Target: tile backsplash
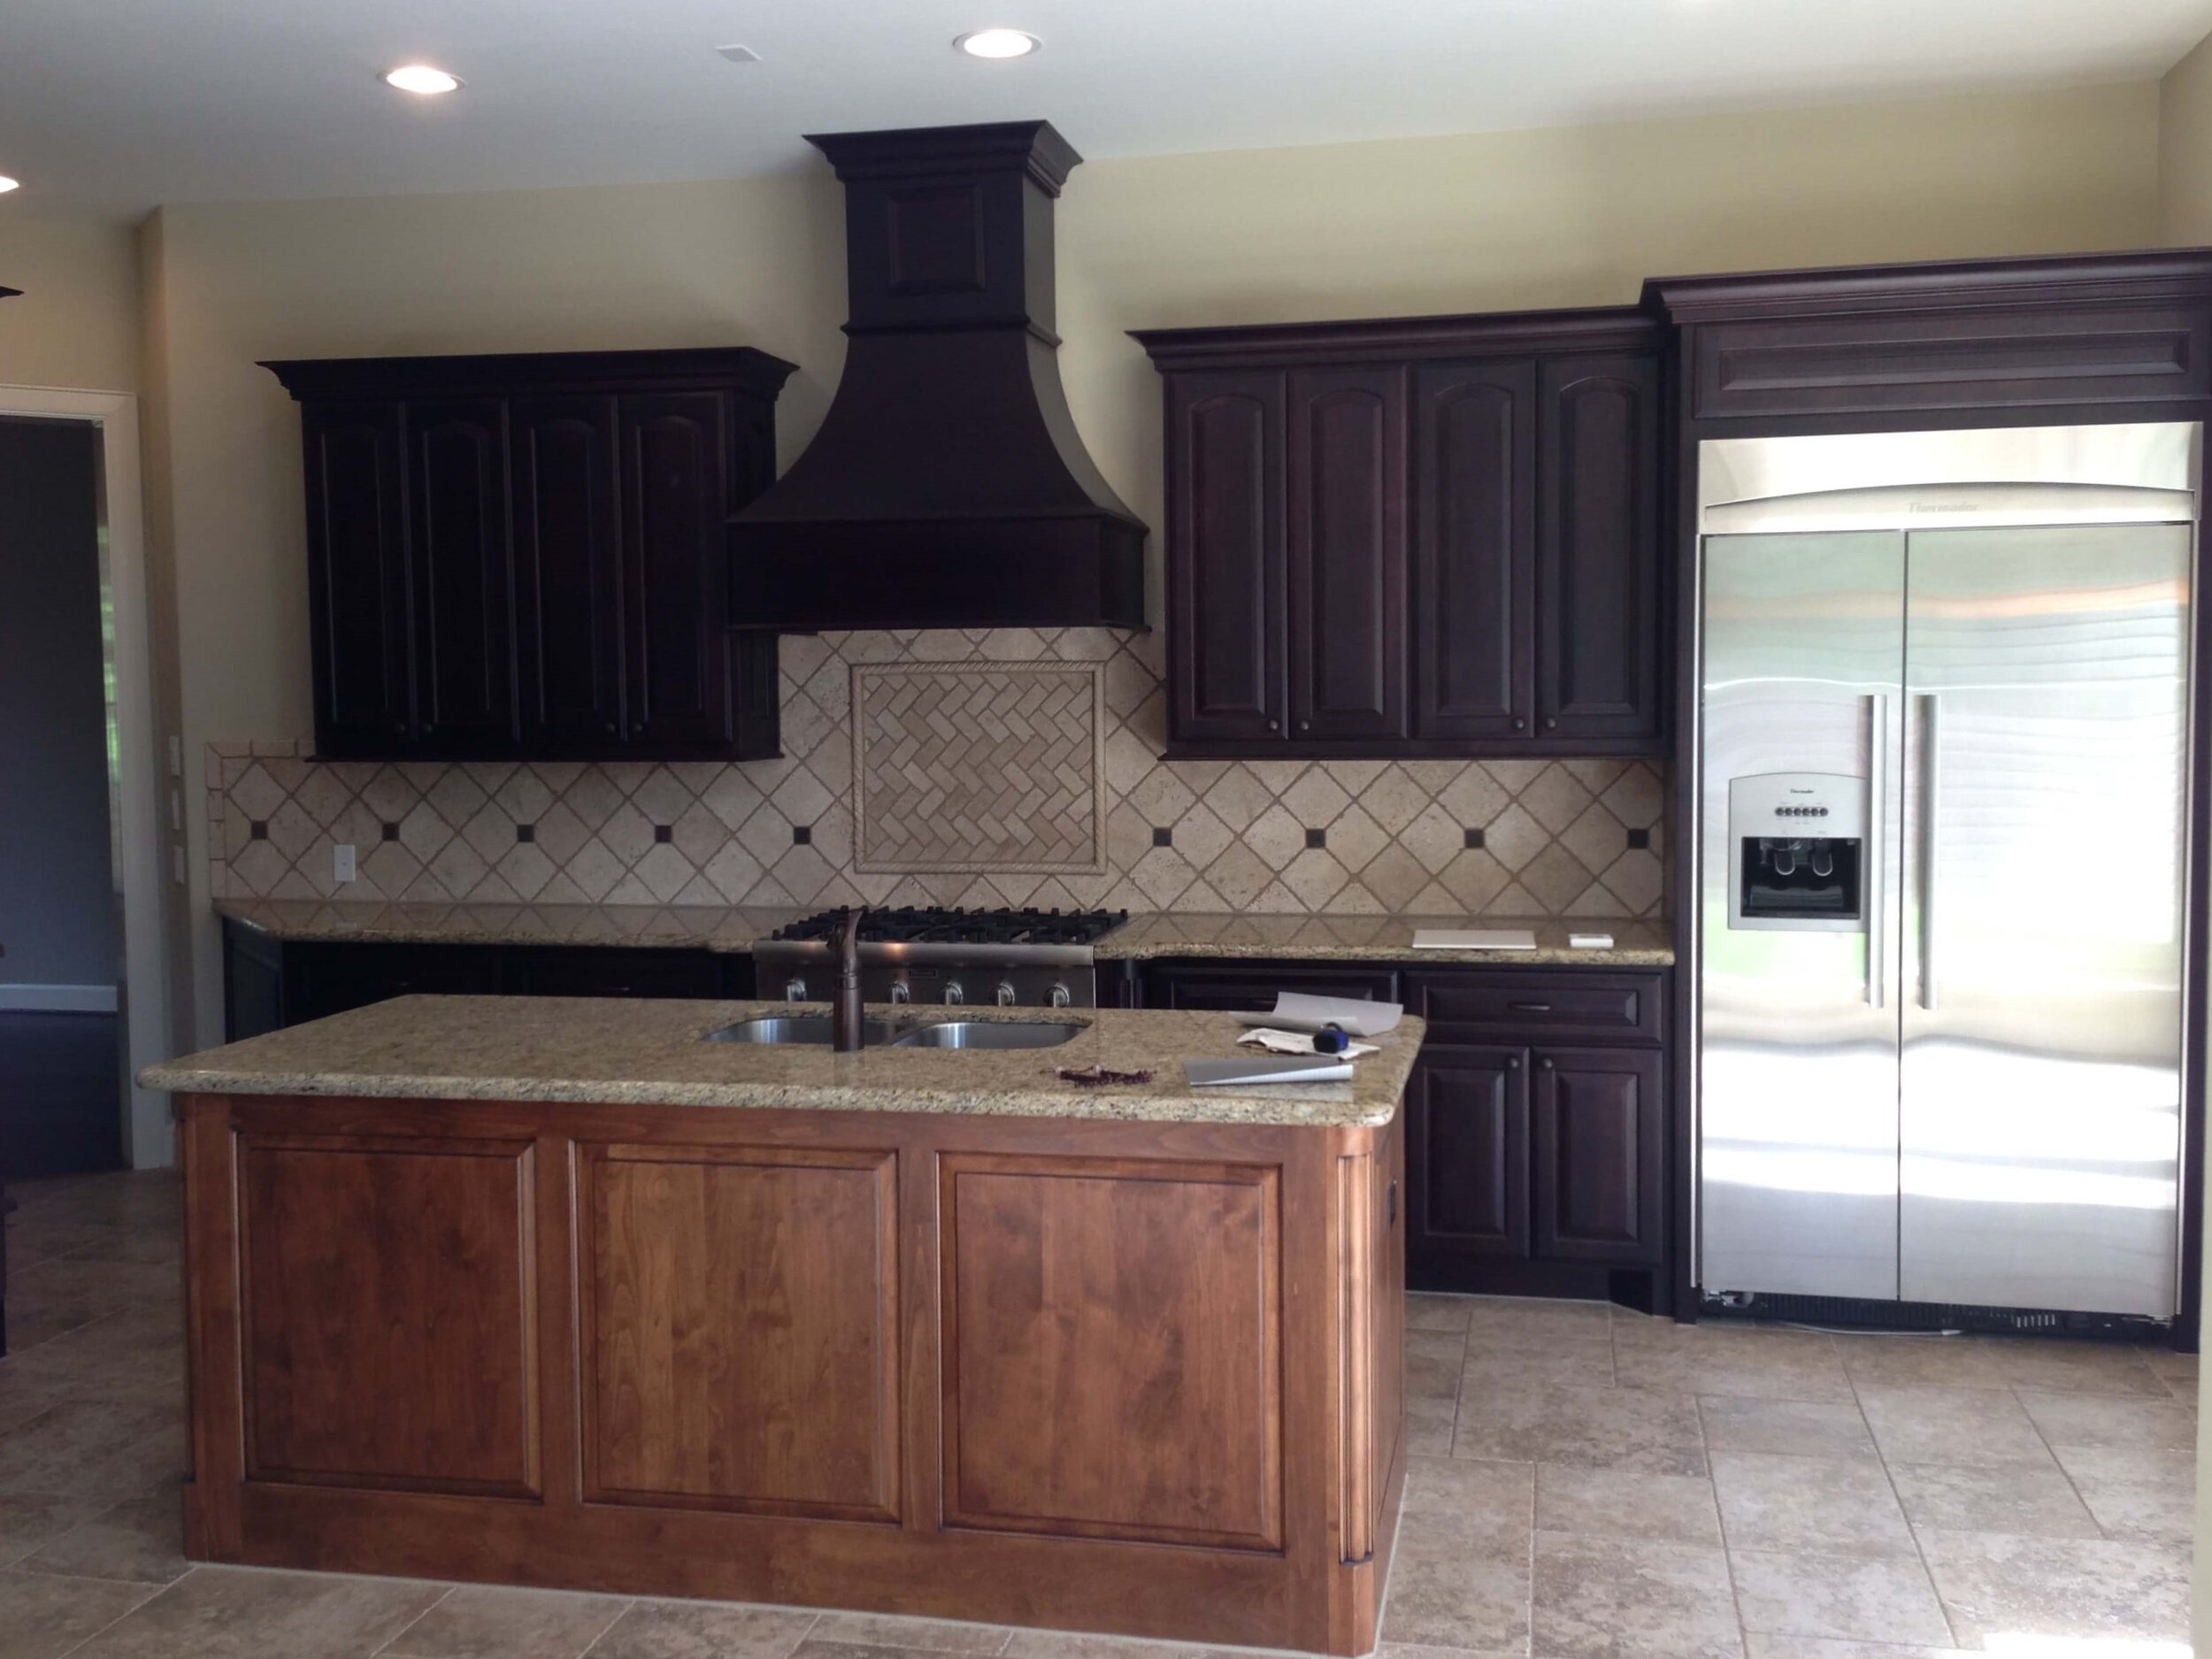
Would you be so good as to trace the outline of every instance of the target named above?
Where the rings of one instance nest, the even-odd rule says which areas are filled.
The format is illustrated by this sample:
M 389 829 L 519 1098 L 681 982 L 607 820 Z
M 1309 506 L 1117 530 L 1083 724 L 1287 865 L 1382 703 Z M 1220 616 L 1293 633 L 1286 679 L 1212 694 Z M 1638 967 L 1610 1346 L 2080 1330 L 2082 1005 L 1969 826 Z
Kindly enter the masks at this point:
M 1664 914 L 1661 770 L 1623 760 L 1161 762 L 1165 725 L 1159 637 L 1093 629 L 794 634 L 780 641 L 784 758 L 748 764 L 320 762 L 303 741 L 213 742 L 207 764 L 215 896 L 715 905 L 995 904 L 1309 914 L 1388 913 L 1653 918 Z M 357 848 L 357 881 L 334 880 L 334 848 Z

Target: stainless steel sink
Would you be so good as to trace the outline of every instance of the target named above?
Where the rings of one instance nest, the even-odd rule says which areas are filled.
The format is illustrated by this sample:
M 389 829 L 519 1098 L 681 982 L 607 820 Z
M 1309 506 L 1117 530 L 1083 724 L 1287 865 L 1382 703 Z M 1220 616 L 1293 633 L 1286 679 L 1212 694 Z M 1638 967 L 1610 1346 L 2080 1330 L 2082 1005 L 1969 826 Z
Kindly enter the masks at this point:
M 1048 1048 L 1067 1043 L 1088 1027 L 1082 1023 L 1050 1021 L 954 1021 L 918 1025 L 896 1038 L 891 1046 L 940 1048 L 1018 1049 Z
M 832 1019 L 826 1015 L 759 1017 L 734 1023 L 709 1033 L 705 1041 L 729 1043 L 829 1046 L 833 1040 Z M 868 1020 L 863 1025 L 864 1044 L 872 1046 L 886 1043 L 900 1028 L 889 1021 Z

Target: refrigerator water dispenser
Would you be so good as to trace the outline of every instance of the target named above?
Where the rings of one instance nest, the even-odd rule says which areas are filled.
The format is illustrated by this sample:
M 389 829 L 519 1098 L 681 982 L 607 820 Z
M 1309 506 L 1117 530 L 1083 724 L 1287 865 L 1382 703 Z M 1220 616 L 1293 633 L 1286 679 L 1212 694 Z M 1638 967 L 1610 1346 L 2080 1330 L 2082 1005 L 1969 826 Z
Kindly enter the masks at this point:
M 1858 778 L 1807 773 L 1781 773 L 1735 778 L 1729 784 L 1730 845 L 1736 850 L 1728 925 L 1736 929 L 1863 931 L 1866 924 L 1867 787 Z

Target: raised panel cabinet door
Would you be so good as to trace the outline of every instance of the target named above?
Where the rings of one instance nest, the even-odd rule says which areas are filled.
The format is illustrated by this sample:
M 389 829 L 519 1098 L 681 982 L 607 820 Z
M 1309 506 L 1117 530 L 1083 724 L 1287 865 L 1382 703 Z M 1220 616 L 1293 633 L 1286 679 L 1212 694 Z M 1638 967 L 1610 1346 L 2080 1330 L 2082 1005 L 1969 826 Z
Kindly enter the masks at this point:
M 523 730 L 532 746 L 603 747 L 619 741 L 623 727 L 623 596 L 620 511 L 617 486 L 617 403 L 611 395 L 519 397 L 511 406 L 513 523 L 518 601 Z
M 892 1150 L 605 1145 L 581 1148 L 579 1256 L 585 1498 L 587 1502 L 864 1520 L 895 1520 L 898 1515 L 896 1156 Z
M 1288 378 L 1286 485 L 1286 589 L 1291 734 L 1294 739 L 1404 737 L 1407 728 L 1406 368 L 1394 365 L 1293 372 Z
M 1546 361 L 1542 367 L 1540 433 L 1536 639 L 1537 736 L 1551 738 L 1653 740 L 1660 733 L 1658 365 L 1650 356 L 1619 354 Z
M 1409 1271 L 1417 1284 L 1432 1285 L 1437 1274 L 1477 1260 L 1525 1260 L 1530 1248 L 1528 1171 L 1528 1058 L 1521 1048 L 1429 1047 L 1423 1050 L 1408 1090 L 1406 1151 Z
M 319 752 L 328 757 L 388 751 L 411 735 L 414 719 L 404 470 L 405 425 L 400 403 L 394 401 L 311 403 L 303 411 L 315 714 Z
M 661 753 L 695 747 L 703 753 L 726 753 L 736 734 L 729 664 L 724 543 L 729 444 L 727 398 L 716 391 L 625 396 L 620 402 L 620 491 L 623 503 L 630 734 Z
M 948 1153 L 940 1164 L 944 1519 L 949 1526 L 1263 1550 L 1284 1545 L 1281 1171 L 1271 1166 Z
M 1414 735 L 1431 740 L 1510 738 L 1529 733 L 1533 699 L 1537 371 L 1532 360 L 1422 364 L 1415 374 L 1413 493 Z
M 532 1142 L 244 1133 L 236 1141 L 245 1478 L 249 1480 L 527 1497 L 540 1493 Z
M 1172 374 L 1167 384 L 1168 634 L 1171 657 L 1171 740 L 1192 742 L 1273 741 L 1286 736 L 1283 446 L 1286 376 L 1279 370 Z
M 504 402 L 497 399 L 419 401 L 408 405 L 408 447 L 417 680 L 417 738 L 429 753 L 514 753 L 519 741 Z
M 1663 1056 L 1654 1052 L 1596 1048 L 1543 1048 L 1534 1053 L 1533 1250 L 1541 1258 L 1636 1265 L 1655 1264 L 1661 1258 L 1660 1199 L 1664 1135 L 1661 1102 Z

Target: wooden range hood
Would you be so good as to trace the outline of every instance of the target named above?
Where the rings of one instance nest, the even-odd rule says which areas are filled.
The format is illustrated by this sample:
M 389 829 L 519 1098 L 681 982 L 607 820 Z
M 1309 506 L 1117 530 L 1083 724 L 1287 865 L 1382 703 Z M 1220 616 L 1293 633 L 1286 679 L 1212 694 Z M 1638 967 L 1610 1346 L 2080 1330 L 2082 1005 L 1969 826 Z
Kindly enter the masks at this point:
M 740 626 L 819 629 L 961 626 L 1144 626 L 1143 525 L 1115 495 L 1084 449 L 1066 403 L 1056 358 L 1053 205 L 1078 155 L 1047 122 L 1038 121 L 810 136 L 846 185 L 849 344 L 843 375 L 819 433 L 783 478 L 730 521 L 732 622 Z

